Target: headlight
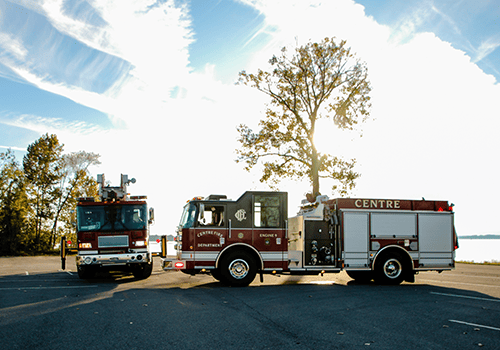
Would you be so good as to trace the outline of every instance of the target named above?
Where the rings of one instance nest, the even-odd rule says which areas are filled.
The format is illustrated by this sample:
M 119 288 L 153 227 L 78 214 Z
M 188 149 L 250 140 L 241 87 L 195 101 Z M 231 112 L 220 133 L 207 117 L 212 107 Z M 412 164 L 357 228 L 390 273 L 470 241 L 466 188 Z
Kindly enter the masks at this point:
M 84 261 L 85 261 L 85 264 L 90 264 L 92 260 L 92 258 L 90 257 L 86 257 Z
M 135 244 L 137 246 L 144 246 L 146 245 L 146 241 L 136 241 Z
M 80 249 L 85 248 L 92 248 L 92 244 L 90 243 L 80 243 L 79 246 Z

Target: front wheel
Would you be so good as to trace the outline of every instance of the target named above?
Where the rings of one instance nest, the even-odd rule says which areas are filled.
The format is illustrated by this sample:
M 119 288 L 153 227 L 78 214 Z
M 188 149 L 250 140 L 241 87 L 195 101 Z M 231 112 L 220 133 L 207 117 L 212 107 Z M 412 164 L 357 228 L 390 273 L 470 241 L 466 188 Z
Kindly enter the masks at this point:
M 150 263 L 144 263 L 139 265 L 141 266 L 136 266 L 133 270 L 133 274 L 135 278 L 140 279 L 146 279 L 150 277 L 152 273 L 153 266 L 153 262 L 152 259 Z
M 221 281 L 226 284 L 239 287 L 248 286 L 255 278 L 257 270 L 257 265 L 251 255 L 243 251 L 231 253 L 221 261 L 220 272 Z
M 219 281 L 221 281 L 221 273 L 219 269 L 215 269 L 211 270 L 211 273 L 212 277 Z
M 94 277 L 96 272 L 96 270 L 94 267 L 88 266 L 78 266 L 77 269 L 79 278 L 82 279 L 90 279 Z
M 389 284 L 396 285 L 401 283 L 404 279 L 404 275 L 405 271 L 402 257 L 399 254 L 395 253 L 390 255 L 385 255 L 379 258 L 380 259 L 376 264 L 375 270 L 376 276 L 376 282 L 383 284 Z

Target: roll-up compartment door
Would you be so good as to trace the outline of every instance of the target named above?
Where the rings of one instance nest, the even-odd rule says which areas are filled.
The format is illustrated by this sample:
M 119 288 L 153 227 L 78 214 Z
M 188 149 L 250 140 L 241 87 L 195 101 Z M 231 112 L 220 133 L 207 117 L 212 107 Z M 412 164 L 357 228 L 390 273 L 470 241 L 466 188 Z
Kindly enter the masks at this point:
M 369 227 L 368 229 L 369 221 L 369 214 L 366 213 L 343 212 L 343 230 L 344 234 L 343 238 L 344 244 L 344 261 L 345 267 L 352 268 L 364 268 L 368 267 L 368 263 Z
M 451 214 L 436 213 L 434 214 L 419 214 L 419 261 L 421 266 L 426 267 L 446 267 L 452 265 L 453 261 L 453 218 Z

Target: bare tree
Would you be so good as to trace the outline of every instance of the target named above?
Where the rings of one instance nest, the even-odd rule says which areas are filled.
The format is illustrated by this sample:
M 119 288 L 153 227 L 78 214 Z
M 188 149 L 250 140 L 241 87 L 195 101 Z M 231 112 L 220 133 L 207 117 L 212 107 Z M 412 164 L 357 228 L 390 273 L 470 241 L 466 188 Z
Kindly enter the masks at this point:
M 89 176 L 88 169 L 91 165 L 98 165 L 102 163 L 99 160 L 100 155 L 83 151 L 79 151 L 63 155 L 61 159 L 60 172 L 61 176 L 59 181 L 58 196 L 52 230 L 51 240 L 50 244 L 54 244 L 57 237 L 57 227 L 59 218 L 62 212 L 67 205 L 70 198 L 74 197 L 75 193 L 83 191 L 78 189 L 86 184 Z

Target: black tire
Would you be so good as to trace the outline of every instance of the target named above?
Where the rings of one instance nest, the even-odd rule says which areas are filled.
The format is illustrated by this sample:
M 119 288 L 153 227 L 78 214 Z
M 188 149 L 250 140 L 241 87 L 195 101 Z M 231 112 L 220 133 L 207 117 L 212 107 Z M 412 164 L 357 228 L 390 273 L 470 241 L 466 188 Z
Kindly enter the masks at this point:
M 77 271 L 78 271 L 78 275 L 80 279 L 89 279 L 94 277 L 96 272 L 96 270 L 94 267 L 88 266 L 78 266 Z
M 346 271 L 349 277 L 350 277 L 359 283 L 366 283 L 370 282 L 373 278 L 373 271 Z
M 257 270 L 257 265 L 251 255 L 244 251 L 235 251 L 237 252 L 230 253 L 223 258 L 220 265 L 220 272 L 221 282 L 232 286 L 239 287 L 248 286 L 255 278 Z
M 383 284 L 397 285 L 403 282 L 406 271 L 405 269 L 406 267 L 404 263 L 403 259 L 401 255 L 397 253 L 390 254 L 386 254 L 377 258 L 375 269 L 375 279 L 378 283 Z
M 150 277 L 152 273 L 153 267 L 153 262 L 151 259 L 151 263 L 147 263 L 139 264 L 139 266 L 135 266 L 132 272 L 133 272 L 134 277 L 138 279 L 146 279 Z

